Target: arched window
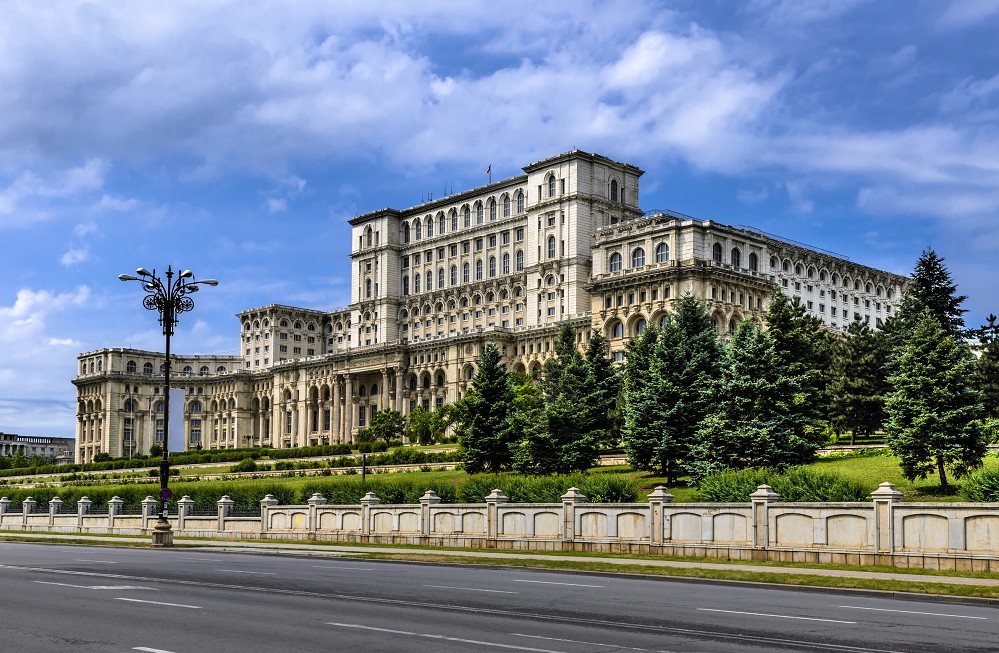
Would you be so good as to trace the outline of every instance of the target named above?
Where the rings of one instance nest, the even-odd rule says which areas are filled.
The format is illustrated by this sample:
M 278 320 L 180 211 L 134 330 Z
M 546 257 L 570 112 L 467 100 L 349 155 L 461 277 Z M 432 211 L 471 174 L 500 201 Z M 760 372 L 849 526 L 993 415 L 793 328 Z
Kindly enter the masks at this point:
M 610 199 L 613 203 L 618 201 L 618 183 L 616 179 L 611 181 L 610 188 Z
M 438 230 L 438 234 L 441 235 L 445 234 L 446 230 L 446 222 L 445 217 L 443 213 L 439 214 L 438 226 L 439 226 Z
M 612 338 L 620 338 L 624 336 L 624 332 L 623 325 L 620 321 L 616 321 L 613 325 L 611 330 Z
M 636 321 L 635 326 L 635 334 L 639 335 L 645 332 L 647 327 L 647 323 L 645 319 L 641 318 Z
M 153 367 L 152 363 L 148 362 L 146 362 L 143 366 L 143 373 L 146 375 L 152 375 L 153 371 Z
M 502 257 L 502 273 L 505 275 L 510 273 L 510 257 L 509 253 L 504 253 Z
M 436 377 L 436 385 L 437 387 L 441 387 L 445 385 L 445 375 L 442 373 L 438 373 Z
M 554 197 L 556 189 L 556 180 L 553 174 L 548 177 L 548 193 L 549 197 Z
M 462 279 L 463 283 L 468 283 L 470 280 L 470 267 L 468 262 L 464 262 L 462 270 Z
M 758 257 L 756 253 L 750 253 L 749 258 L 749 269 L 752 271 L 758 271 Z
M 137 366 L 135 361 L 129 360 L 126 365 L 126 373 L 131 374 L 135 374 L 137 371 Z
M 366 244 L 369 248 L 372 246 L 373 240 L 372 230 L 370 226 L 366 228 Z
M 414 239 L 417 241 L 421 239 L 422 231 L 422 223 L 418 220 L 414 220 Z
M 463 207 L 463 223 L 464 227 L 469 227 L 471 223 L 470 220 L 470 210 L 468 206 Z
M 209 366 L 205 365 L 200 368 L 199 373 L 201 376 L 205 376 L 210 374 L 210 370 Z
M 135 412 L 135 402 L 130 398 L 124 402 L 123 406 L 123 410 L 127 412 Z
M 660 243 L 656 245 L 655 256 L 656 263 L 664 263 L 668 261 L 669 257 L 669 247 L 667 243 Z
M 489 259 L 489 263 L 488 272 L 490 278 L 496 276 L 496 259 L 493 255 Z
M 737 327 L 736 323 L 734 319 L 730 319 L 728 327 L 728 333 L 733 336 L 735 332 Z
M 524 254 L 522 250 L 518 250 L 516 253 L 516 271 L 523 271 L 524 267 Z
M 414 293 L 420 293 L 421 278 L 420 273 L 415 273 L 413 279 L 414 289 Z
M 190 404 L 190 413 L 201 413 L 203 409 L 202 410 L 202 405 L 199 401 L 195 401 Z
M 227 369 L 223 366 L 218 366 L 216 369 L 216 373 L 219 374 L 225 374 Z
M 426 271 L 426 291 L 430 292 L 433 288 L 433 275 L 432 271 Z
M 441 289 L 445 287 L 445 272 L 444 268 L 438 268 L 438 289 Z
M 193 373 L 193 369 L 190 365 L 186 365 L 182 370 L 184 374 L 191 374 Z
M 426 235 L 428 238 L 433 236 L 433 222 L 432 218 L 428 216 L 426 219 Z
M 715 262 L 720 263 L 722 262 L 722 247 L 720 243 L 715 243 L 712 248 L 712 257 Z
M 458 215 L 456 211 L 452 209 L 450 214 L 451 218 L 451 230 L 455 232 L 458 228 Z
M 622 257 L 620 253 L 615 252 L 611 254 L 609 262 L 609 268 L 610 272 L 620 272 L 622 268 Z
M 509 196 L 503 196 L 503 217 L 509 217 L 511 213 L 511 204 Z
M 476 224 L 482 225 L 484 221 L 484 208 L 481 202 L 476 203 Z
M 402 294 L 404 295 L 408 295 L 410 290 L 409 285 L 409 276 L 403 276 L 402 281 L 402 287 L 403 285 Z
M 450 269 L 450 285 L 452 286 L 457 285 L 457 266 L 452 265 Z
M 365 294 L 366 298 L 371 298 L 372 294 L 372 282 L 370 278 L 365 281 Z
M 410 243 L 410 227 L 408 223 L 404 222 L 402 225 L 402 237 L 403 243 Z
M 548 237 L 547 248 L 548 258 L 555 258 L 556 254 L 556 240 L 553 235 Z
M 733 267 L 737 269 L 741 268 L 741 251 L 737 248 L 733 248 L 731 251 L 731 263 Z
M 489 199 L 489 220 L 494 222 L 497 218 L 497 205 L 494 199 Z
M 645 254 L 643 248 L 639 247 L 632 251 L 632 267 L 636 268 L 644 266 L 645 262 Z
M 517 210 L 518 214 L 524 212 L 525 208 L 525 198 L 523 192 L 518 192 L 517 199 Z
M 480 258 L 475 261 L 475 276 L 476 280 L 482 280 L 483 276 L 483 262 Z

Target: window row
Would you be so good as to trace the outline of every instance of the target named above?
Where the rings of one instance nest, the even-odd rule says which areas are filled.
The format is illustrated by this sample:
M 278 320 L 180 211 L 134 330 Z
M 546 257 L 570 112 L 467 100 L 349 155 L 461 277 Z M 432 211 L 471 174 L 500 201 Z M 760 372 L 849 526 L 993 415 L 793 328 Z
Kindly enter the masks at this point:
M 453 208 L 446 217 L 443 212 L 438 212 L 436 220 L 428 215 L 423 220 L 416 218 L 411 221 L 404 221 L 400 227 L 402 244 L 435 236 L 435 223 L 437 236 L 448 232 L 448 227 L 452 232 L 459 230 L 459 224 L 466 228 L 471 227 L 473 219 L 473 209 L 475 225 L 485 224 L 487 211 L 489 221 L 496 221 L 500 215 L 505 218 L 513 215 L 514 207 L 517 215 L 523 213 L 526 208 L 526 197 L 522 191 L 518 191 L 513 199 L 508 195 L 503 195 L 499 203 L 491 197 L 486 204 L 478 200 L 472 207 L 466 205 L 459 211 Z
M 499 274 L 511 274 L 511 257 L 509 253 L 504 253 L 499 261 L 494 256 L 489 258 L 487 263 L 478 258 L 474 264 L 474 280 L 478 281 L 488 277 L 493 278 Z M 402 276 L 402 295 L 434 290 L 434 271 L 428 271 L 424 274 L 416 273 L 411 277 L 407 275 Z M 459 285 L 459 269 L 457 265 L 452 265 L 447 276 L 444 268 L 438 268 L 436 276 L 437 289 L 441 289 L 448 285 L 453 286 Z M 464 262 L 461 267 L 460 283 L 468 283 L 472 281 L 472 267 L 469 262 Z M 515 271 L 519 272 L 524 270 L 524 258 L 523 251 L 517 250 L 513 265 Z M 412 278 L 412 288 L 410 283 Z
M 742 253 L 739 247 L 733 247 L 730 252 L 729 264 L 736 269 L 742 269 Z M 712 247 L 712 260 L 717 263 L 723 263 L 723 246 L 719 243 L 714 243 Z M 750 252 L 748 259 L 748 269 L 755 272 L 758 271 L 759 264 L 756 252 Z

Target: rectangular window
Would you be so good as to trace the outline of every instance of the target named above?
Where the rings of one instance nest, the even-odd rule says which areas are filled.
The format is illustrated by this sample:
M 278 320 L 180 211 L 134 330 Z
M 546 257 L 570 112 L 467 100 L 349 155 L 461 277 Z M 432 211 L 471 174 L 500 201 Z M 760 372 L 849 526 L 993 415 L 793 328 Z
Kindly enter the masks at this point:
M 358 426 L 362 427 L 366 426 L 366 406 L 358 406 Z
M 482 238 L 477 238 L 475 241 L 475 245 L 476 251 L 480 251 L 483 249 L 484 239 Z
M 449 252 L 450 256 L 456 256 L 457 254 L 457 244 L 453 244 L 449 246 Z
M 489 247 L 495 247 L 497 243 L 497 238 L 495 234 L 488 235 Z
M 548 220 L 547 223 L 549 227 L 551 227 L 555 226 L 556 220 L 555 216 L 556 215 L 552 214 L 548 216 Z
M 416 265 L 420 264 L 421 260 L 421 254 L 417 252 L 413 254 L 413 264 Z
M 501 243 L 505 245 L 509 244 L 510 242 L 510 232 L 508 231 L 504 231 L 501 235 Z
M 408 255 L 402 257 L 402 268 L 408 268 L 409 266 L 409 261 L 410 259 Z
M 438 260 L 443 260 L 445 257 L 445 248 L 440 246 L 437 250 L 438 257 L 437 255 Z
M 522 228 L 517 228 L 515 232 L 515 239 L 519 242 L 524 240 L 524 229 Z
M 470 241 L 463 241 L 462 244 L 462 250 L 463 254 L 467 254 L 470 253 Z

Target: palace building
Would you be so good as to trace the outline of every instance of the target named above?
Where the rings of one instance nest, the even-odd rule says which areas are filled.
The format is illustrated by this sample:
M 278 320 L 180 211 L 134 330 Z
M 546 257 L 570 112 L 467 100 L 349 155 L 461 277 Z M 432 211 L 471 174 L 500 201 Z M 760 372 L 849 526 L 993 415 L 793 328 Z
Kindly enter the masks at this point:
M 331 312 L 274 304 L 239 312 L 239 356 L 172 356 L 172 386 L 187 389 L 183 412 L 187 448 L 219 448 L 260 445 L 284 448 L 351 441 L 378 410 L 392 408 L 407 414 L 417 406 L 432 408 L 459 399 L 467 389 L 484 342 L 496 342 L 509 369 L 534 374 L 550 356 L 560 324 L 571 323 L 582 347 L 594 331 L 607 336 L 614 361 L 622 361 L 627 340 L 669 314 L 675 301 L 688 291 L 705 302 L 723 336 L 744 319 L 761 321 L 774 285 L 795 298 L 832 329 L 841 329 L 856 318 L 876 326 L 897 308 L 908 278 L 855 263 L 839 255 L 741 226 L 731 226 L 670 211 L 643 211 L 639 204 L 640 168 L 577 150 L 532 163 L 517 176 L 402 210 L 383 208 L 351 219 L 351 305 Z M 86 462 L 102 451 L 114 456 L 144 453 L 163 436 L 162 353 L 109 347 L 79 355 L 76 460 Z

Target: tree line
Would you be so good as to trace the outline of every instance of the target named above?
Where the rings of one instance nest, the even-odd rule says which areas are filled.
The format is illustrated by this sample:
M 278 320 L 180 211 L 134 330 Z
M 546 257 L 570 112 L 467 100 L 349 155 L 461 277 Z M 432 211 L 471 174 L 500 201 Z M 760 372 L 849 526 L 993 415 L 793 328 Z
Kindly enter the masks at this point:
M 946 487 L 948 471 L 958 477 L 980 465 L 999 412 L 999 326 L 994 315 L 979 329 L 964 329 L 962 301 L 941 257 L 929 248 L 919 258 L 899 309 L 876 331 L 858 320 L 841 333 L 830 332 L 796 300 L 775 289 L 763 324 L 744 320 L 728 340 L 721 339 L 704 303 L 687 293 L 661 325 L 651 326 L 628 342 L 625 364 L 616 369 L 609 360 L 607 340 L 595 333 L 581 352 L 573 329 L 564 323 L 556 340 L 553 357 L 546 361 L 537 380 L 507 371 L 494 344 L 485 344 L 469 392 L 452 407 L 441 424 L 455 428 L 467 472 L 514 470 L 531 474 L 567 473 L 591 467 L 603 448 L 623 446 L 633 467 L 662 474 L 671 485 L 684 476 L 695 482 L 721 469 L 782 468 L 809 462 L 833 434 L 869 435 L 882 430 L 906 477 L 921 478 L 935 472 Z M 981 355 L 974 356 L 969 341 L 977 341 Z

